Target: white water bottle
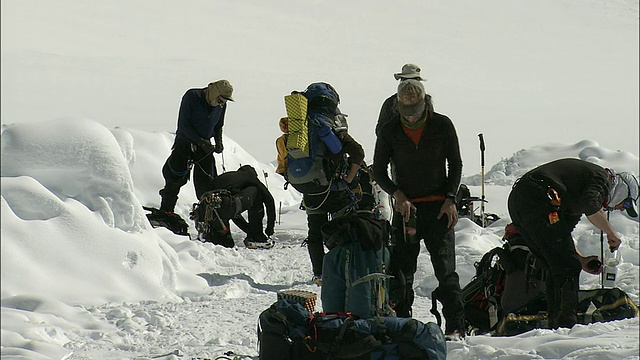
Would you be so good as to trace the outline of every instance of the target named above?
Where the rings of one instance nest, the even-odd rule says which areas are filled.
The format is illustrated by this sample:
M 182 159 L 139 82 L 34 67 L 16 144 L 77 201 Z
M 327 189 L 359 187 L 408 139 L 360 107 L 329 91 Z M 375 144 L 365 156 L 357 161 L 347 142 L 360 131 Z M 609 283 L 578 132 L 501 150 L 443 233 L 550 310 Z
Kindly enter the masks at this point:
M 621 257 L 619 251 L 615 251 L 615 256 L 613 253 L 604 260 L 603 277 L 603 288 L 614 288 L 617 280 L 618 266 L 621 262 Z

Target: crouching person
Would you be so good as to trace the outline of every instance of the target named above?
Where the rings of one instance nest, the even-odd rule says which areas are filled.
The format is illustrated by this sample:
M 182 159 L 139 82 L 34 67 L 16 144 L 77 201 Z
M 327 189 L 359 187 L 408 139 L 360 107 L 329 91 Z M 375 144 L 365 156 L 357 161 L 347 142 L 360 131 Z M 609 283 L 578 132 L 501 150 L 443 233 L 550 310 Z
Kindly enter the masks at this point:
M 237 170 L 224 173 L 211 180 L 209 186 L 211 190 L 204 193 L 191 213 L 191 217 L 195 222 L 201 240 L 228 247 L 236 246 L 230 231 L 230 221 L 234 222 L 247 235 L 243 243 L 249 248 L 270 248 L 275 243 L 268 238 L 274 234 L 275 220 L 275 208 L 273 196 L 266 187 L 258 178 L 256 170 L 247 164 Z M 266 208 L 267 224 L 263 232 L 263 221 Z M 241 215 L 247 210 L 247 220 Z

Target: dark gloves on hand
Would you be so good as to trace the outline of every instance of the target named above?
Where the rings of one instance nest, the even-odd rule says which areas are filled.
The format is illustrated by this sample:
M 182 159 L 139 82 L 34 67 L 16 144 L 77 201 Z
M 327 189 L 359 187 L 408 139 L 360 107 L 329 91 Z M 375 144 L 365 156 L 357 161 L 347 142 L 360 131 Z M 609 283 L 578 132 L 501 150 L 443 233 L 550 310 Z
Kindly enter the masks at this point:
M 213 148 L 213 151 L 216 153 L 222 153 L 224 148 L 222 142 L 217 142 Z
M 198 145 L 204 152 L 209 153 L 214 152 L 216 147 L 208 140 L 203 139 L 198 142 Z
M 268 236 L 272 236 L 274 233 L 274 227 L 272 226 L 267 226 L 265 230 L 265 234 Z

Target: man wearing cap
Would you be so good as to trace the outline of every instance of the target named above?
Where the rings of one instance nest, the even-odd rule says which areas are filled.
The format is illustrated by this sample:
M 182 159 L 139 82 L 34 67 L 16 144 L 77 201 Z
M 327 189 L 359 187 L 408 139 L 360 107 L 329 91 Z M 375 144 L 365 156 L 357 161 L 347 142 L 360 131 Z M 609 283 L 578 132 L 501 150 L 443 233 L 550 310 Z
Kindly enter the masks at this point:
M 218 175 L 213 154 L 223 152 L 222 132 L 227 105 L 227 101 L 232 101 L 233 86 L 226 80 L 219 80 L 211 83 L 206 88 L 195 88 L 187 90 L 182 98 L 178 116 L 176 135 L 171 154 L 163 166 L 162 173 L 165 180 L 165 186 L 159 192 L 162 199 L 160 210 L 171 216 L 175 216 L 174 211 L 180 189 L 188 181 L 191 168 L 195 167 L 193 179 L 196 195 L 198 199 L 209 189 L 209 181 Z M 213 136 L 215 145 L 210 142 Z
M 378 135 L 380 127 L 392 119 L 397 113 L 396 105 L 397 103 L 397 93 L 387 98 L 383 103 L 375 130 L 376 135 Z M 425 81 L 421 77 L 421 70 L 419 66 L 415 64 L 404 64 L 401 71 L 402 72 L 393 74 L 395 79 L 401 81 L 412 79 L 420 81 Z
M 597 256 L 583 256 L 574 243 L 571 233 L 584 213 L 590 222 L 607 235 L 607 242 L 612 252 L 619 248 L 621 241 L 607 219 L 604 209 L 611 210 L 626 210 L 629 216 L 638 217 L 634 205 L 638 198 L 638 181 L 632 174 L 624 172 L 619 173 L 579 159 L 569 158 L 556 160 L 532 169 L 516 181 L 508 199 L 508 209 L 513 223 L 523 236 L 532 252 L 549 273 L 546 280 L 546 293 L 548 308 L 549 328 L 565 327 L 570 328 L 577 322 L 576 310 L 578 303 L 579 277 L 581 270 L 596 275 L 603 271 Z
M 395 276 L 392 282 L 391 295 L 398 317 L 410 317 L 414 297 L 413 280 L 417 267 L 417 260 L 420 250 L 420 240 L 424 239 L 439 284 L 438 291 L 446 323 L 445 335 L 449 338 L 464 337 L 464 314 L 458 275 L 456 271 L 454 227 L 459 219 L 454 199 L 461 180 L 462 164 L 458 139 L 454 125 L 448 117 L 433 111 L 430 95 L 426 94 L 422 83 L 415 79 L 408 79 L 400 82 L 397 94 L 396 112 L 391 119 L 380 127 L 375 146 L 373 169 L 374 177 L 383 190 L 392 195 L 395 201 L 395 209 L 393 220 L 396 241 L 391 258 L 391 266 Z M 416 236 L 405 236 L 403 223 L 408 221 L 411 213 L 416 213 Z M 388 169 L 390 163 L 394 169 L 394 179 L 389 178 Z

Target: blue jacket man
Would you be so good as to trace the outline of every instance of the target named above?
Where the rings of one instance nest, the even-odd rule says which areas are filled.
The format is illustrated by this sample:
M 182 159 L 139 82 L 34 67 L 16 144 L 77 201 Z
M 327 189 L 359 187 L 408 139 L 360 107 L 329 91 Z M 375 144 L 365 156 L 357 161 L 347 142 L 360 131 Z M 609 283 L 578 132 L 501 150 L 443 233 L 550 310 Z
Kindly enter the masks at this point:
M 226 80 L 220 80 L 210 83 L 206 88 L 196 88 L 187 90 L 183 96 L 179 111 L 175 141 L 172 147 L 172 152 L 162 168 L 162 173 L 165 180 L 165 187 L 159 191 L 161 199 L 160 210 L 172 216 L 177 201 L 180 188 L 188 182 L 191 168 L 195 166 L 193 178 L 196 195 L 198 199 L 209 189 L 208 184 L 217 174 L 213 153 L 219 153 L 223 152 L 222 131 L 228 101 L 232 101 L 233 86 Z M 215 145 L 210 142 L 213 136 Z

